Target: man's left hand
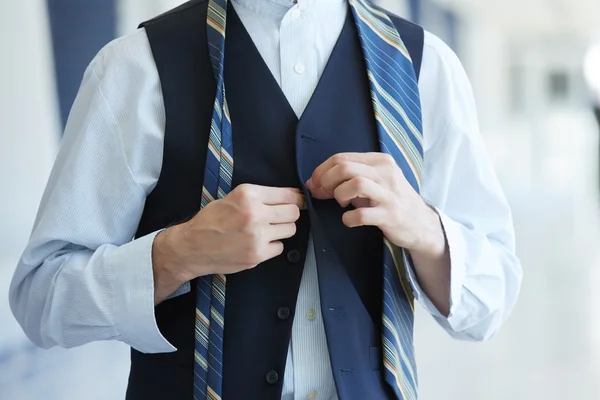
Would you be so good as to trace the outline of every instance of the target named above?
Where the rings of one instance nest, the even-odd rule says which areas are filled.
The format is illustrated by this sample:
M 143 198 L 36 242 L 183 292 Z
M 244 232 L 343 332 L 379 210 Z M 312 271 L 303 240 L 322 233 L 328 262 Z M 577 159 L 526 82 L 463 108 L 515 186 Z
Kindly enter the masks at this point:
M 347 227 L 370 226 L 378 226 L 390 242 L 428 259 L 435 259 L 443 256 L 446 249 L 446 241 L 438 214 L 428 206 L 408 182 L 393 158 L 388 153 L 339 153 L 329 158 L 316 169 L 306 185 L 315 199 L 335 199 L 343 208 L 351 204 L 356 208 L 344 213 L 343 222 Z

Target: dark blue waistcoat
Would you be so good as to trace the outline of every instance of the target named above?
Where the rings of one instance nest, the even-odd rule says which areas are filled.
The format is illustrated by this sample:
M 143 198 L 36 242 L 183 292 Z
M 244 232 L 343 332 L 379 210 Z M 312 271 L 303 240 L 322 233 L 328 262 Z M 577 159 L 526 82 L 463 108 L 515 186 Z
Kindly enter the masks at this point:
M 349 229 L 342 224 L 343 209 L 334 201 L 312 200 L 303 184 L 318 165 L 335 153 L 380 151 L 365 63 L 351 12 L 316 89 L 299 121 L 231 5 L 228 11 L 225 78 L 233 131 L 234 164 L 233 186 L 248 183 L 270 186 L 303 188 L 309 200 L 309 210 L 302 213 L 297 225 L 297 235 L 284 242 L 285 250 L 283 254 L 248 271 L 228 276 L 227 285 L 223 399 L 228 400 L 260 399 L 271 400 L 280 399 L 287 352 L 310 230 L 314 238 L 323 315 L 334 378 L 340 399 L 393 399 L 394 395 L 381 376 L 381 327 L 383 234 L 375 227 Z M 216 88 L 207 48 L 206 25 L 207 0 L 191 2 L 144 24 L 160 76 L 166 112 L 166 127 L 162 170 L 157 186 L 148 197 L 137 235 L 141 236 L 190 218 L 199 210 L 209 130 Z M 155 310 L 160 331 L 179 350 L 174 353 L 149 355 L 132 350 L 127 400 L 192 399 L 195 292 L 163 302 Z M 415 68 L 419 72 L 423 45 L 423 29 L 396 17 L 392 17 L 414 60 Z

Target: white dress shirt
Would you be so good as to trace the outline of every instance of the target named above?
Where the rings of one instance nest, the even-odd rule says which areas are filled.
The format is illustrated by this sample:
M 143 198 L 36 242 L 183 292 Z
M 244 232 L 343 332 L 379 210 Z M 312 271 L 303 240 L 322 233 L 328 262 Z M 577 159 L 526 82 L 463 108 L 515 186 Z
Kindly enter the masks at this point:
M 162 337 L 155 320 L 151 249 L 156 232 L 133 241 L 147 196 L 155 187 L 162 165 L 165 112 L 159 78 L 144 29 L 107 44 L 91 63 L 86 72 L 66 128 L 61 148 L 44 194 L 29 243 L 19 263 L 11 285 L 10 298 L 11 308 L 29 338 L 40 347 L 72 347 L 99 340 L 120 340 L 145 353 L 170 352 L 176 349 Z M 425 163 L 421 196 L 439 212 L 448 242 L 451 261 L 450 316 L 443 317 L 422 291 L 410 267 L 408 273 L 417 299 L 451 336 L 467 340 L 483 340 L 492 336 L 513 308 L 521 283 L 521 265 L 516 257 L 511 213 L 481 139 L 470 83 L 456 55 L 439 39 L 426 31 L 419 87 L 423 111 Z M 298 0 L 297 5 L 288 0 L 233 0 L 233 4 L 249 34 L 298 117 L 302 114 L 317 84 L 343 26 L 348 11 L 345 0 Z M 310 241 L 298 299 L 284 379 L 283 400 L 337 399 L 321 315 L 315 256 Z M 173 296 L 189 291 L 189 284 L 178 290 Z

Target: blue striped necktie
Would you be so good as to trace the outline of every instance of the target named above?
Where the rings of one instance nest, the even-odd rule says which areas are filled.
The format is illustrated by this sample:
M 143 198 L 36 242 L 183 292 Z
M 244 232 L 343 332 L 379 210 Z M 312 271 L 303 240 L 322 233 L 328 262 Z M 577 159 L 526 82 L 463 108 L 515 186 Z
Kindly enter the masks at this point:
M 365 0 L 350 0 L 352 15 L 356 24 L 366 63 L 375 118 L 377 122 L 381 151 L 392 155 L 414 189 L 419 191 L 423 167 L 422 132 L 420 102 L 417 83 L 411 59 L 395 27 L 387 15 Z M 413 293 L 405 278 L 406 252 L 384 239 L 384 272 L 382 331 L 382 342 L 385 378 L 394 390 L 399 400 L 417 399 L 417 380 L 413 344 L 413 324 L 414 318 Z M 232 127 L 227 102 L 223 75 L 227 0 L 209 0 L 207 22 L 209 51 L 217 86 L 209 140 L 201 207 L 206 206 L 210 201 L 224 197 L 232 190 L 233 156 Z M 194 400 L 221 400 L 223 384 L 223 336 L 225 320 L 226 275 L 214 275 L 197 278 L 197 298 L 195 330 Z

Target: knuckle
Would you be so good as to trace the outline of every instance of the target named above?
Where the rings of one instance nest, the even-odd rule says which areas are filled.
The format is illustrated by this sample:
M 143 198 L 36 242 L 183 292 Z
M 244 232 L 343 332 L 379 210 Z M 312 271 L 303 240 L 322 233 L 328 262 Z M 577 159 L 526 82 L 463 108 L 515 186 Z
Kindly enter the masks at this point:
M 237 198 L 240 202 L 248 204 L 253 202 L 256 198 L 256 192 L 255 188 L 251 185 L 247 184 L 242 184 L 237 187 L 234 191 Z
M 352 163 L 343 161 L 345 162 L 340 163 L 339 165 L 340 171 L 343 176 L 349 176 L 353 174 L 354 169 Z
M 344 163 L 346 160 L 346 158 L 344 154 L 342 153 L 338 153 L 334 155 L 333 155 L 331 159 L 334 164 L 338 165 Z
M 359 190 L 357 191 L 361 191 L 365 190 L 368 186 L 368 179 L 364 177 L 360 176 L 353 179 L 354 186 Z
M 254 227 L 247 227 L 246 230 L 247 240 L 250 244 L 251 249 L 252 248 L 257 248 L 260 243 L 263 237 L 261 229 L 257 229 L 254 225 Z
M 255 234 L 257 233 L 254 229 L 258 223 L 259 219 L 256 212 L 251 209 L 245 209 L 240 214 L 240 224 L 242 228 L 250 232 Z
M 287 204 L 293 206 L 295 202 L 296 204 L 298 194 L 294 193 L 290 191 L 285 191 L 287 192 L 282 192 L 282 200 Z
M 396 161 L 393 156 L 387 153 L 381 153 L 381 162 L 379 163 L 380 167 L 381 168 L 385 170 L 389 170 L 393 169 L 397 167 L 397 165 Z
M 395 160 L 392 155 L 391 155 L 388 153 L 382 153 L 382 158 L 385 164 L 386 163 L 388 165 L 394 165 L 396 164 Z

